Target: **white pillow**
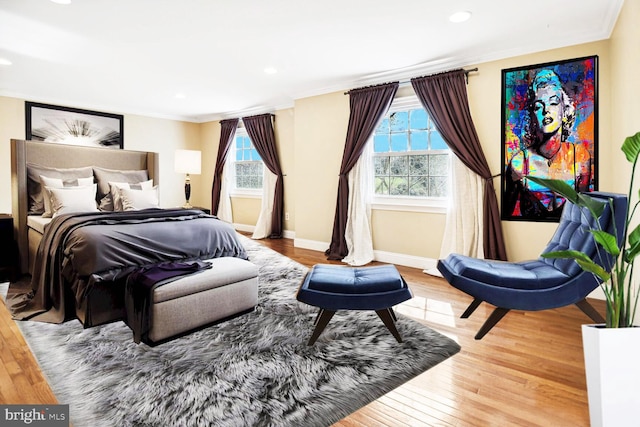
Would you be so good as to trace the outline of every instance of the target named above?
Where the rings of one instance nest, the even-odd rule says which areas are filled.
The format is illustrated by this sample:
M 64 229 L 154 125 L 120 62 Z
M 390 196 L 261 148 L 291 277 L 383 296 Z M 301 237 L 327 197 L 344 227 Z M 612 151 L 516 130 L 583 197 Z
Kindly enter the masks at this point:
M 47 188 L 61 188 L 76 187 L 91 186 L 93 183 L 93 177 L 71 179 L 69 180 L 65 180 L 57 178 L 52 178 L 41 175 L 39 177 L 43 188 L 44 188 L 43 196 L 44 208 L 43 218 L 52 218 L 52 212 L 50 198 L 50 193 Z
M 118 189 L 120 200 L 124 211 L 145 209 L 152 208 L 159 208 L 158 187 L 156 186 L 151 189 L 140 190 L 123 188 Z
M 96 199 L 97 183 L 90 186 L 58 188 L 48 188 L 47 190 L 51 196 L 51 207 L 54 218 L 64 213 L 89 212 L 98 212 L 95 197 Z
M 109 182 L 110 193 L 113 205 L 113 211 L 123 211 L 122 202 L 121 204 L 119 189 L 129 189 L 144 190 L 148 190 L 153 188 L 153 180 L 149 180 L 133 184 L 125 182 Z

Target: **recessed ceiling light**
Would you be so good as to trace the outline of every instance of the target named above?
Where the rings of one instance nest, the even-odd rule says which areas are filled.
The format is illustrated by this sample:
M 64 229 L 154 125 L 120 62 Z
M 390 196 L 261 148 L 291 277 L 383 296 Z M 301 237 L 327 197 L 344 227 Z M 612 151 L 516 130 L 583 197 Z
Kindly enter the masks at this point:
M 175 98 L 180 99 L 184 99 L 186 98 L 186 94 L 182 93 L 176 93 L 175 96 Z
M 268 67 L 264 69 L 264 73 L 269 74 L 275 74 L 277 73 L 277 69 L 274 67 Z
M 71 4 L 71 0 L 50 0 L 55 3 L 60 4 L 66 5 Z
M 0 65 L 12 65 L 12 62 L 9 60 L 4 58 L 0 58 Z
M 470 11 L 462 11 L 452 14 L 449 18 L 450 22 L 457 23 L 465 22 L 466 21 L 470 19 L 471 15 L 472 15 Z

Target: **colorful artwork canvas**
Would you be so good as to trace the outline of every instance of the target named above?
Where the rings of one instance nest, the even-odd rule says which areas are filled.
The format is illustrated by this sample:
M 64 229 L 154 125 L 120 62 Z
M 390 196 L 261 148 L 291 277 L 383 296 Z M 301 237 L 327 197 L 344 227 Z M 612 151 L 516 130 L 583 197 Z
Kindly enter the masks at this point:
M 563 180 L 580 192 L 589 192 L 597 189 L 597 136 L 598 132 L 597 95 L 597 55 L 557 62 L 502 70 L 502 155 L 503 161 L 502 184 L 502 220 L 558 221 L 566 200 L 544 187 L 539 186 L 526 178 L 533 176 Z

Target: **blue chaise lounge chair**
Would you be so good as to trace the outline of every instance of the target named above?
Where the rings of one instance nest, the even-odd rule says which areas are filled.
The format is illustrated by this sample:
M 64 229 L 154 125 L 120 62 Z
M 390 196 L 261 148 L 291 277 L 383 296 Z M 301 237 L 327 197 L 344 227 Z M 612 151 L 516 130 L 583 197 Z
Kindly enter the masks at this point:
M 584 299 L 601 284 L 595 275 L 584 271 L 573 259 L 557 259 L 540 257 L 536 260 L 512 262 L 478 259 L 452 253 L 445 259 L 439 260 L 437 267 L 447 281 L 454 287 L 473 297 L 472 302 L 461 317 L 467 319 L 483 301 L 497 306 L 475 337 L 479 340 L 512 309 L 517 310 L 535 311 L 562 307 L 575 304 L 596 323 L 604 323 L 604 318 Z M 587 231 L 589 224 L 595 224 L 589 212 L 567 202 L 565 206 L 556 231 L 543 253 L 568 249 L 576 249 L 590 255 L 592 259 L 610 271 L 612 261 L 601 248 L 599 251 L 591 234 Z M 608 206 L 600 218 L 600 222 L 603 229 L 617 236 L 620 246 L 624 235 L 625 221 L 627 209 L 627 199 L 625 195 L 592 191 L 589 195 L 598 200 L 605 202 L 610 198 L 613 202 L 613 217 Z

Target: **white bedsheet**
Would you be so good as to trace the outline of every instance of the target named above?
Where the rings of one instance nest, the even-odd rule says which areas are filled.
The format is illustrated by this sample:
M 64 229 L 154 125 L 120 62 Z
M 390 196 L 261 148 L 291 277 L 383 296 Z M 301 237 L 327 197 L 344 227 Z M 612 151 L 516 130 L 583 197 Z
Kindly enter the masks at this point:
M 47 225 L 51 222 L 52 218 L 44 218 L 38 215 L 28 215 L 27 218 L 27 226 L 37 231 L 41 234 L 44 234 L 44 230 Z

